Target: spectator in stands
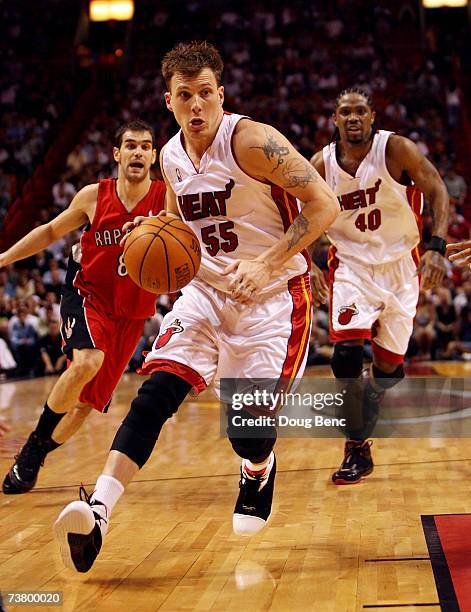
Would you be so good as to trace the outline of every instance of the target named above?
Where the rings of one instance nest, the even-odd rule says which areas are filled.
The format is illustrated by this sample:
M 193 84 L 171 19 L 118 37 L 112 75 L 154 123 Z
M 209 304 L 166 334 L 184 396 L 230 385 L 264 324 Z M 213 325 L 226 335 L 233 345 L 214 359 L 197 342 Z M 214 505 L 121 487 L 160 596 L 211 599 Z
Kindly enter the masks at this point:
M 35 257 L 35 268 L 40 272 L 41 276 L 49 269 L 49 262 L 53 255 L 49 251 L 41 250 Z
M 48 332 L 44 337 L 40 338 L 37 344 L 37 348 L 39 352 L 39 359 L 36 370 L 36 374 L 40 376 L 46 374 L 60 374 L 65 370 L 67 357 L 62 352 L 62 341 L 60 333 L 60 325 L 57 320 L 53 319 L 49 321 Z
M 448 242 L 459 242 L 463 240 L 467 240 L 470 236 L 470 224 L 462 215 L 458 213 L 455 205 L 450 205 L 449 225 L 448 230 L 448 234 L 449 238 Z
M 425 292 L 421 291 L 419 296 L 416 316 L 414 320 L 414 326 L 407 356 L 410 357 L 423 360 L 429 360 L 432 356 L 432 349 L 436 336 L 435 326 L 436 320 L 436 314 L 434 304 L 427 296 Z
M 458 320 L 457 331 L 458 340 L 454 340 L 449 343 L 446 354 L 445 353 L 444 358 L 457 359 L 463 358 L 467 361 L 471 360 L 471 308 L 467 305 L 462 311 Z
M 448 118 L 448 124 L 451 129 L 455 129 L 458 127 L 460 116 L 460 92 L 455 82 L 451 82 L 446 91 L 446 103 Z
M 60 297 L 62 285 L 65 279 L 66 274 L 65 270 L 59 267 L 59 262 L 55 259 L 51 259 L 49 262 L 49 269 L 43 276 L 43 281 L 48 292 L 53 292 Z
M 7 377 L 11 377 L 15 372 L 17 365 L 9 345 L 9 336 L 6 321 L 0 322 L 0 380 Z
M 21 300 L 25 300 L 33 295 L 34 295 L 34 284 L 33 280 L 29 278 L 27 270 L 21 270 L 18 276 L 18 280 L 15 291 L 15 297 Z
M 60 320 L 60 312 L 61 311 L 57 312 L 53 309 L 56 304 L 45 304 L 47 305 L 40 308 L 40 313 L 37 330 L 38 335 L 41 339 L 48 334 L 50 327 L 51 323 Z
M 436 318 L 435 327 L 437 344 L 437 348 L 440 352 L 438 356 L 445 357 L 448 353 L 448 344 L 452 341 L 456 339 L 455 332 L 457 317 L 450 290 L 443 287 L 436 288 L 436 296 L 438 300 L 436 307 Z
M 10 339 L 15 359 L 18 364 L 18 374 L 21 376 L 30 376 L 33 372 L 33 368 L 36 361 L 37 350 L 36 347 L 37 335 L 34 327 L 27 320 L 28 313 L 24 306 L 19 306 L 17 315 L 10 328 Z
M 67 180 L 66 175 L 62 175 L 59 181 L 53 185 L 52 189 L 53 203 L 58 213 L 67 208 L 70 203 L 77 192 L 76 188 L 72 183 Z
M 459 212 L 462 212 L 462 207 L 465 201 L 467 193 L 467 185 L 465 179 L 461 175 L 457 173 L 455 166 L 451 166 L 447 171 L 444 177 L 444 181 L 447 187 L 451 202 L 455 204 Z
M 468 278 L 462 282 L 462 285 L 456 287 L 456 293 L 453 302 L 456 311 L 459 316 L 465 307 L 469 304 L 471 304 L 471 279 Z

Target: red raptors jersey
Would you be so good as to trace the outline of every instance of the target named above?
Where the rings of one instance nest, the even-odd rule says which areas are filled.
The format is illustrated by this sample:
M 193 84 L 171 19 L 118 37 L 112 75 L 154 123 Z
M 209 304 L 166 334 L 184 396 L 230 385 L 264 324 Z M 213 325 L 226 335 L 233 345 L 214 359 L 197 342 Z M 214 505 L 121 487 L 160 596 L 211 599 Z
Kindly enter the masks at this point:
M 119 245 L 122 234 L 122 226 L 136 216 L 155 216 L 164 208 L 165 184 L 161 181 L 153 181 L 147 194 L 135 207 L 132 211 L 128 212 L 118 196 L 116 188 L 117 183 L 115 179 L 100 180 L 95 214 L 92 222 L 84 230 L 79 244 L 74 245 L 69 261 L 66 280 L 68 288 L 75 290 L 91 304 L 106 314 L 134 319 L 144 319 L 154 314 L 155 308 L 156 296 L 138 287 L 128 276 L 123 262 L 122 249 Z

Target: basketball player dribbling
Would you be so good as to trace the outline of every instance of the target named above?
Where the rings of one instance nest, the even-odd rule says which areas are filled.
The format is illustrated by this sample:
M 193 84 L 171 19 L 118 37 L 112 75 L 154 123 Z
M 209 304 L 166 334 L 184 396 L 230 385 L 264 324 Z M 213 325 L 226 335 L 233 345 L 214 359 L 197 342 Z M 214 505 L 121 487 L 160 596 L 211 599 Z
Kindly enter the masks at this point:
M 329 251 L 330 319 L 330 336 L 335 345 L 331 365 L 335 378 L 349 383 L 344 408 L 347 425 L 344 461 L 331 478 L 335 484 L 354 484 L 373 471 L 369 439 L 378 418 L 379 404 L 386 390 L 399 382 L 404 377 L 403 362 L 412 330 L 419 290 L 418 268 L 423 270 L 422 289 L 430 289 L 441 284 L 445 273 L 445 237 L 447 233 L 449 204 L 447 190 L 438 172 L 410 139 L 374 128 L 375 114 L 370 96 L 359 88 L 344 90 L 337 98 L 333 119 L 337 129 L 334 141 L 313 156 L 311 163 L 334 191 L 340 203 L 341 213 L 326 233 L 332 244 Z M 432 238 L 420 260 L 417 248 L 420 240 L 420 219 L 423 192 L 430 206 L 433 220 Z M 362 381 L 363 345 L 366 339 L 372 340 L 373 362 L 365 388 Z M 313 288 L 325 299 L 329 289 L 320 270 L 313 265 Z
M 127 484 L 149 458 L 165 421 L 173 415 L 190 390 L 201 391 L 214 381 L 217 390 L 220 378 L 262 378 L 295 380 L 304 370 L 310 327 L 311 301 L 306 254 L 301 252 L 333 222 L 339 211 L 337 199 L 311 166 L 275 128 L 223 111 L 224 91 L 221 82 L 223 63 L 216 48 L 207 43 L 179 44 L 164 57 L 162 71 L 168 89 L 164 101 L 182 129 L 162 149 L 161 164 L 167 185 L 166 212 L 181 217 L 198 236 L 202 246 L 202 262 L 198 275 L 183 291 L 172 312 L 162 321 L 162 335 L 178 321 L 178 332 L 171 335 L 163 347 L 157 339 L 142 368 L 151 375 L 141 387 L 115 437 L 108 460 L 91 496 L 67 505 L 54 525 L 65 565 L 82 572 L 89 571 L 101 547 L 111 513 Z M 274 452 L 275 431 L 250 439 L 228 435 L 233 448 L 242 459 L 240 489 L 233 517 L 233 530 L 240 535 L 253 535 L 263 528 L 270 516 L 276 467 Z M 304 203 L 301 212 L 296 199 Z
M 150 180 L 150 169 L 156 158 L 152 128 L 147 123 L 137 120 L 122 126 L 117 132 L 113 156 L 118 165 L 118 180 L 107 179 L 85 187 L 75 196 L 68 208 L 49 223 L 36 228 L 0 256 L 0 268 L 37 253 L 67 233 L 86 225 L 80 241 L 73 247 L 62 292 L 61 307 L 61 330 L 64 352 L 69 360 L 69 367 L 57 380 L 35 427 L 3 481 L 3 493 L 20 494 L 32 489 L 47 454 L 59 446 L 75 433 L 93 408 L 106 413 L 113 392 L 131 357 L 141 335 L 145 319 L 155 313 L 155 296 L 139 287 L 128 277 L 122 258 L 121 236 L 123 224 L 133 219 L 136 215 L 156 215 L 164 208 L 165 186 L 163 182 Z

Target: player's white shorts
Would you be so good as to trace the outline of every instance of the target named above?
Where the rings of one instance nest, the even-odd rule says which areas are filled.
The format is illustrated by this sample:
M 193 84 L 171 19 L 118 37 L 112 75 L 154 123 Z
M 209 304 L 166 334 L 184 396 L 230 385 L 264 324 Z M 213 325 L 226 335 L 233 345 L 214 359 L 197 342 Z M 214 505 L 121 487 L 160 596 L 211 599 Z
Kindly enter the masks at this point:
M 145 374 L 157 371 L 173 372 L 190 383 L 198 393 L 214 381 L 216 393 L 220 396 L 219 378 L 253 378 L 294 380 L 302 376 L 306 364 L 311 325 L 311 293 L 308 274 L 290 279 L 288 289 L 266 297 L 262 303 L 241 304 L 233 300 L 226 294 L 217 290 L 198 279 L 194 279 L 182 292 L 171 311 L 164 317 L 159 334 L 145 360 L 141 371 Z
M 411 254 L 406 255 L 397 261 L 379 265 L 360 264 L 352 261 L 347 264 L 337 259 L 333 248 L 329 263 L 331 296 L 330 313 L 330 330 L 331 340 L 335 342 L 357 339 L 373 339 L 373 350 L 386 361 L 399 364 L 407 350 L 409 340 L 412 333 L 419 292 L 419 281 L 416 264 Z

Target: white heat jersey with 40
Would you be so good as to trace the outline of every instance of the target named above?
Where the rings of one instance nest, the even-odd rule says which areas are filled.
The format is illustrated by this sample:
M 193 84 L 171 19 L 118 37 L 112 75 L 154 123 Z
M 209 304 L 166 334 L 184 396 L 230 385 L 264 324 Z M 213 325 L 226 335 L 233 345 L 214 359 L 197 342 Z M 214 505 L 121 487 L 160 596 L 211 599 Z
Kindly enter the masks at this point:
M 238 121 L 246 117 L 225 113 L 214 140 L 201 159 L 199 171 L 193 165 L 182 144 L 183 135 L 181 130 L 166 144 L 163 154 L 163 170 L 177 197 L 178 206 L 182 218 L 199 237 L 202 248 L 202 261 L 198 276 L 216 289 L 229 293 L 228 286 L 234 275 L 222 276 L 223 269 L 236 259 L 247 260 L 255 258 L 278 242 L 298 214 L 300 209 L 296 199 L 277 186 L 265 184 L 250 177 L 238 165 L 232 152 L 232 136 Z M 279 288 L 286 288 L 288 280 L 307 271 L 308 267 L 308 255 L 304 253 L 293 256 L 276 275 L 274 279 L 261 293 L 267 293 Z
M 346 263 L 353 259 L 363 263 L 380 264 L 394 261 L 415 250 L 420 240 L 420 215 L 422 211 L 422 193 L 414 186 L 405 186 L 394 180 L 387 169 L 385 155 L 387 143 L 392 132 L 380 130 L 374 135 L 371 149 L 361 163 L 355 175 L 351 175 L 341 168 L 337 162 L 335 141 L 323 148 L 326 181 L 338 197 L 341 209 L 341 213 L 329 228 L 327 234 L 336 249 L 335 256 Z

